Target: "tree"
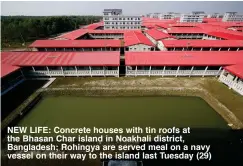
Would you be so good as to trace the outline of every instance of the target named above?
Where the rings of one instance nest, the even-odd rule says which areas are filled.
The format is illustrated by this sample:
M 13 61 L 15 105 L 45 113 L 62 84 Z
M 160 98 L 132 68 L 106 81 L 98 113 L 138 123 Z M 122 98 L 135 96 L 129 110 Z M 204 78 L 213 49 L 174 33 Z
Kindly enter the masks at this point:
M 69 31 L 79 28 L 79 25 L 86 25 L 95 22 L 95 20 L 99 20 L 103 17 L 97 16 L 43 16 L 1 16 L 2 46 L 4 46 L 9 43 L 22 43 L 23 41 L 27 42 L 31 42 L 38 39 L 47 38 L 53 35 L 54 35 Z

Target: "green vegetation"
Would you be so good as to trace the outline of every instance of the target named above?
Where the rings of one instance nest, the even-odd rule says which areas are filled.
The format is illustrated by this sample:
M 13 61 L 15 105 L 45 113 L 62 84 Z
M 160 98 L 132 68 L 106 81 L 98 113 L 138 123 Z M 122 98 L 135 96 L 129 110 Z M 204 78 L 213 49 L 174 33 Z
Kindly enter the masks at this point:
M 2 46 L 1 51 L 14 51 L 12 50 L 17 51 L 28 51 L 30 50 L 26 47 L 28 46 L 33 42 L 27 42 L 23 43 L 19 42 L 11 42 L 7 43 L 2 43 L 3 48 Z
M 1 16 L 1 35 L 2 43 L 1 48 L 10 47 L 14 48 L 19 47 L 25 47 L 27 44 L 27 42 L 31 42 L 38 39 L 45 39 L 61 33 L 77 29 L 79 28 L 79 26 L 90 24 L 95 22 L 99 22 L 101 18 L 100 16 Z
M 224 105 L 230 110 L 243 122 L 243 96 L 240 95 L 231 89 L 230 89 L 225 85 L 224 84 L 217 81 L 214 80 L 216 79 L 209 79 L 201 85 L 209 92 L 210 92 L 212 96 L 216 98 Z

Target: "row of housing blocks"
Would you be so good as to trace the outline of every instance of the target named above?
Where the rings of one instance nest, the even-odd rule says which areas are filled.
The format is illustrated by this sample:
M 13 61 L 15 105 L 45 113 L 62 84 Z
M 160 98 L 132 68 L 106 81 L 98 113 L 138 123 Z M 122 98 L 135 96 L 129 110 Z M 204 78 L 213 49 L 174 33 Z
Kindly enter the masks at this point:
M 106 28 L 105 21 L 88 25 L 79 29 L 69 32 L 48 40 L 37 40 L 30 45 L 28 51 L 20 52 L 2 52 L 1 56 L 2 70 L 2 85 L 1 89 L 7 89 L 13 85 L 20 82 L 26 77 L 30 76 L 41 77 L 67 77 L 72 76 L 77 77 L 88 76 L 92 77 L 97 76 L 113 76 L 117 77 L 122 76 L 158 76 L 163 77 L 170 76 L 177 77 L 181 76 L 188 77 L 203 77 L 210 76 L 217 77 L 231 88 L 243 95 L 243 32 L 242 34 L 243 23 L 237 22 L 226 23 L 216 18 L 206 19 L 207 23 L 178 23 L 176 19 L 164 20 L 154 19 L 143 17 L 135 17 L 133 20 L 131 15 L 129 21 L 140 21 L 140 27 L 136 28 L 131 24 L 131 28 L 120 29 Z M 121 10 L 104 10 L 104 17 L 109 17 L 109 13 L 121 19 L 110 20 L 116 24 L 110 24 L 119 26 L 118 22 L 123 22 L 123 18 L 121 16 Z
M 196 11 L 194 12 L 183 14 L 173 12 L 163 13 L 151 13 L 147 14 L 147 17 L 152 18 L 157 18 L 161 20 L 168 19 L 172 19 L 179 18 L 178 22 L 203 22 L 203 18 L 215 18 L 222 19 L 223 22 L 242 22 L 243 20 L 243 14 L 240 14 L 236 12 L 227 12 L 224 14 L 217 13 L 207 14 L 205 12 L 201 11 Z

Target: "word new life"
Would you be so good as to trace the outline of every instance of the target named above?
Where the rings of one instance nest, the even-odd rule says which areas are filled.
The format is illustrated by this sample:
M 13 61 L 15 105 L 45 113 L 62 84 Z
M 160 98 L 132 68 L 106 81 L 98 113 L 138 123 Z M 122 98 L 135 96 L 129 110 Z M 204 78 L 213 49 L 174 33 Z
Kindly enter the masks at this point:
M 7 130 L 8 133 L 17 133 L 15 134 L 20 133 L 28 133 L 26 132 L 33 133 L 50 133 L 50 129 L 47 127 L 19 127 L 15 126 L 17 127 L 8 127 Z

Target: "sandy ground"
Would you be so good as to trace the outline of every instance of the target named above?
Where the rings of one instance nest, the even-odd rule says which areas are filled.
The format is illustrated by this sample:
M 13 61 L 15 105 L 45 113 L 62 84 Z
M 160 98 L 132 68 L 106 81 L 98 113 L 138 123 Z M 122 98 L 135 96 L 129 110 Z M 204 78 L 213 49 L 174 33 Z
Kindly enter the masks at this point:
M 65 88 L 68 87 L 74 87 L 72 88 L 79 87 L 149 87 L 153 86 L 162 87 L 198 87 L 203 84 L 206 79 L 204 78 L 193 79 L 183 78 L 134 78 L 136 79 L 130 78 L 126 78 L 122 77 L 124 78 L 113 79 L 109 78 L 99 78 L 98 80 L 92 79 L 82 79 L 79 81 L 70 81 L 70 83 L 66 82 L 56 84 L 55 87 Z
M 90 81 L 84 84 L 84 85 L 93 86 L 102 86 L 106 87 L 115 86 L 146 86 L 146 87 L 151 86 L 155 86 L 172 87 L 194 87 L 201 83 L 201 78 L 199 81 L 199 79 L 195 81 L 190 81 L 187 79 L 181 80 L 180 82 L 176 81 L 174 81 L 174 78 L 154 78 L 156 79 L 140 78 L 142 79 L 128 80 L 106 80 L 94 81 Z

